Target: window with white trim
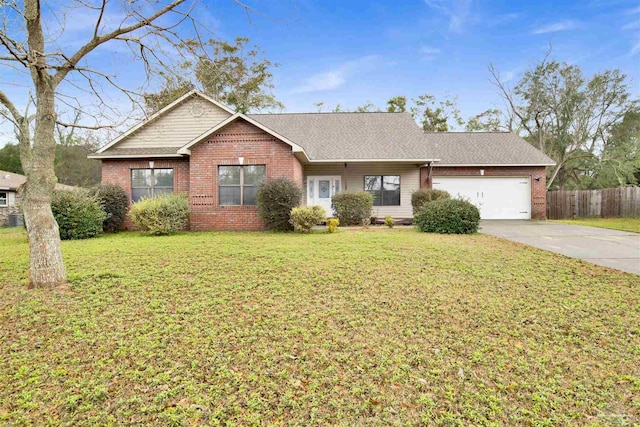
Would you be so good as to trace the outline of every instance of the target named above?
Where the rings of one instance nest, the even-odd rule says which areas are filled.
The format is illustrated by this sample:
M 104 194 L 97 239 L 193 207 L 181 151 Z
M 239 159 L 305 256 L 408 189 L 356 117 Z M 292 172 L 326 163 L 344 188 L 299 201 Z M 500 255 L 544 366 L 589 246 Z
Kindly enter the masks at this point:
M 223 206 L 244 205 L 256 205 L 257 190 L 260 183 L 264 180 L 266 173 L 266 165 L 222 165 L 218 167 L 218 183 L 219 205 Z
M 0 206 L 8 206 L 8 192 L 0 192 Z
M 131 196 L 132 202 L 136 202 L 143 198 L 151 198 L 163 194 L 168 194 L 173 193 L 174 179 L 174 173 L 173 169 L 132 169 L 131 182 L 132 194 Z

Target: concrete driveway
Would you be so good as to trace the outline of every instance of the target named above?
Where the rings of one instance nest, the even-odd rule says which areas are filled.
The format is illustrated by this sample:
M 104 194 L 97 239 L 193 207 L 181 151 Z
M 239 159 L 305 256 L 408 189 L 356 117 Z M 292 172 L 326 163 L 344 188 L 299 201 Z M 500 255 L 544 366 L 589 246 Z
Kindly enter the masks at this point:
M 640 275 L 640 234 L 599 228 L 539 221 L 501 220 L 483 220 L 481 224 L 481 233 L 492 235 L 507 239 L 596 264 Z

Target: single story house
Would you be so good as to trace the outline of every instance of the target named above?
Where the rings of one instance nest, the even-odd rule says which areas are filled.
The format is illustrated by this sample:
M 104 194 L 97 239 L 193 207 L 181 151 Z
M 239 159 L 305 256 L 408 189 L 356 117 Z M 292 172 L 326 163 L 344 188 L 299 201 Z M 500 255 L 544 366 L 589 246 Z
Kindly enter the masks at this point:
M 26 177 L 23 175 L 0 170 L 0 226 L 5 226 L 9 225 L 9 215 L 20 215 L 20 197 L 18 191 L 19 187 L 26 182 Z M 73 190 L 75 187 L 62 184 L 56 184 L 56 190 Z
M 331 196 L 342 191 L 369 191 L 374 197 L 373 215 L 377 217 L 391 216 L 399 219 L 412 217 L 411 194 L 419 188 L 440 188 L 468 199 L 479 206 L 483 218 L 544 219 L 546 208 L 546 167 L 554 164 L 553 160 L 516 135 L 509 133 L 424 133 L 408 113 L 317 113 L 241 114 L 197 91 L 191 91 L 88 156 L 102 161 L 102 182 L 120 185 L 127 191 L 132 201 L 159 194 L 173 192 L 188 195 L 191 208 L 190 229 L 195 230 L 255 230 L 263 228 L 256 209 L 256 187 L 264 177 L 284 176 L 297 182 L 304 190 L 304 204 L 322 206 L 331 213 Z

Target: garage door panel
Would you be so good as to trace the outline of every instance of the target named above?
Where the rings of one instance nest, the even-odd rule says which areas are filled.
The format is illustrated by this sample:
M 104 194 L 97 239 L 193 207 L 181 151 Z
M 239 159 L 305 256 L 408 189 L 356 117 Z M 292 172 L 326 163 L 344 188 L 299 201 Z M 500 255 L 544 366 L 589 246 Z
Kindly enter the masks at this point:
M 453 197 L 462 198 L 468 200 L 479 208 L 483 219 L 531 219 L 531 186 L 529 177 L 433 177 L 433 188 L 447 190 Z

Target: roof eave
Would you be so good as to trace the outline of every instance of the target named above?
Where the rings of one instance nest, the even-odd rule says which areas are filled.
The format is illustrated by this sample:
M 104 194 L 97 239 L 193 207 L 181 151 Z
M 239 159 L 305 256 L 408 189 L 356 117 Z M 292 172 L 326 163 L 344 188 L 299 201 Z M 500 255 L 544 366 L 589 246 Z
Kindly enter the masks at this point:
M 183 158 L 184 156 L 180 154 L 141 154 L 119 155 L 108 155 L 110 154 L 102 155 L 98 155 L 98 153 L 94 153 L 87 156 L 87 158 L 92 159 L 117 159 L 140 158 Z
M 454 163 L 440 163 L 433 166 L 444 167 L 541 167 L 554 166 L 557 164 L 554 162 L 552 163 L 512 163 L 508 164 L 504 163 Z
M 441 160 L 439 159 L 419 158 L 411 159 L 395 158 L 397 159 L 360 159 L 339 158 L 335 159 L 317 159 L 308 161 L 311 163 L 360 163 L 367 162 L 372 163 L 379 162 L 383 162 L 387 163 L 391 162 L 400 163 L 421 163 L 438 162 Z

